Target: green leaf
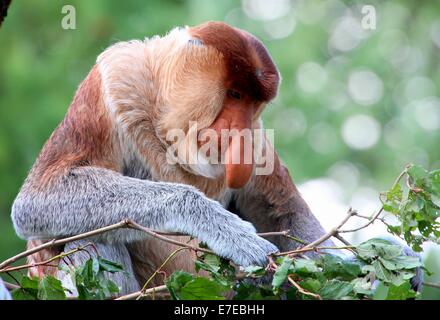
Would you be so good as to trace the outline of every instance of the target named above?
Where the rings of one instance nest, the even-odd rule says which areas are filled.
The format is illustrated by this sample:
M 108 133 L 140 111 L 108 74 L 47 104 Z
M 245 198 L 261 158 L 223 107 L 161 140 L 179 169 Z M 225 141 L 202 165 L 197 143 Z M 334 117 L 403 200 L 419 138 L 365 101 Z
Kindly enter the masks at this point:
M 422 263 L 418 257 L 408 256 L 403 255 L 393 258 L 394 259 L 389 259 L 379 258 L 379 260 L 384 266 L 386 268 L 389 270 L 413 269 L 422 266 Z
M 432 194 L 431 195 L 431 200 L 433 204 L 434 202 L 435 206 L 440 207 L 440 196 L 439 196 Z
M 377 238 L 374 238 L 362 243 L 356 247 L 356 251 L 361 259 L 368 260 L 378 257 L 382 257 L 387 259 L 391 259 L 398 256 L 402 253 L 403 248 L 399 245 L 394 244 L 386 240 Z
M 122 265 L 105 259 L 98 257 L 97 261 L 100 269 L 101 270 L 112 273 L 120 272 L 124 272 L 124 269 Z
M 203 261 L 197 260 L 195 263 L 197 273 L 200 269 L 202 269 L 214 274 L 218 274 L 218 273 L 220 269 L 221 263 L 220 257 L 217 256 L 212 254 L 207 254 L 203 256 Z
M 440 196 L 440 169 L 432 171 L 429 174 L 428 182 L 428 186 L 429 190 L 432 194 L 436 196 Z M 437 204 L 437 201 L 436 203 L 439 207 L 440 205 Z
M 260 291 L 259 287 L 249 283 L 241 282 L 235 289 L 236 294 L 233 298 L 233 300 L 263 300 L 263 297 Z
M 386 300 L 389 290 L 389 286 L 381 282 L 380 281 L 374 292 L 373 299 L 376 300 Z
M 95 275 L 97 275 L 99 273 L 100 269 L 100 265 L 99 258 L 97 259 L 98 258 L 93 258 L 91 264 L 91 272 Z
M 313 260 L 303 259 L 294 259 L 293 264 L 292 271 L 301 277 L 305 277 L 315 273 L 319 272 L 319 269 L 316 263 L 317 262 Z
M 290 266 L 291 268 L 293 262 L 291 258 L 285 257 L 283 257 L 277 260 L 278 263 L 282 262 L 281 263 L 277 269 L 273 277 L 272 284 L 273 290 L 277 290 L 286 280 L 290 272 Z
M 222 295 L 224 291 L 224 287 L 220 284 L 214 280 L 203 277 L 198 277 L 186 283 L 179 291 L 179 295 L 182 300 L 223 300 L 226 298 Z
M 211 254 L 206 254 L 201 257 L 202 260 L 196 260 L 195 265 L 196 271 L 199 271 L 201 269 L 208 271 L 212 277 L 224 287 L 231 288 L 235 279 L 235 268 L 231 265 L 229 261 L 218 256 Z
M 370 272 L 374 273 L 375 271 L 375 270 L 374 266 L 366 264 L 367 265 L 363 265 L 361 269 L 363 274 L 372 273 Z
M 321 288 L 322 287 L 322 283 L 318 280 L 316 279 L 308 278 L 304 280 L 302 280 L 299 284 L 300 286 L 306 290 L 307 290 L 313 293 L 317 293 Z
M 374 268 L 376 277 L 381 280 L 388 282 L 392 282 L 394 278 L 393 279 L 393 274 L 385 268 L 381 262 L 377 260 L 373 261 L 372 265 Z
M 411 285 L 409 281 L 405 282 L 399 286 L 391 285 L 388 294 L 387 300 L 405 300 L 407 299 L 416 297 L 416 292 L 411 289 Z
M 37 277 L 30 278 L 27 276 L 23 276 L 20 282 L 20 287 L 24 289 L 37 290 L 38 290 L 39 278 Z
M 358 294 L 371 295 L 372 293 L 372 284 L 367 277 L 362 277 L 364 278 L 357 278 L 351 281 L 351 283 L 353 286 L 353 291 Z
M 183 271 L 176 271 L 167 279 L 165 283 L 170 293 L 172 298 L 175 300 L 180 300 L 180 291 L 183 286 L 194 279 L 194 275 L 191 274 Z
M 416 213 L 420 211 L 424 208 L 425 204 L 425 202 L 423 198 L 419 197 L 415 197 L 412 199 L 408 200 L 408 201 L 405 206 L 405 210 L 408 211 L 412 212 L 416 212 Z
M 36 277 L 30 278 L 27 276 L 23 276 L 20 282 L 20 288 L 13 290 L 11 293 L 14 300 L 37 300 L 38 298 L 38 290 L 39 278 Z
M 386 199 L 389 201 L 396 201 L 400 202 L 402 199 L 402 189 L 400 185 L 400 184 L 396 183 L 389 191 L 386 192 Z
M 113 281 L 109 280 L 107 280 L 107 287 L 110 293 L 114 293 L 115 294 L 119 293 L 119 288 Z
M 375 272 L 376 277 L 386 283 L 392 284 L 396 286 L 399 286 L 404 282 L 414 276 L 414 272 L 407 271 L 403 271 L 395 272 L 389 270 L 378 260 L 374 261 L 373 261 L 372 265 L 374 266 Z
M 106 277 L 106 272 L 112 273 L 121 272 L 126 273 L 120 264 L 99 257 L 88 260 L 80 267 L 75 270 L 73 278 L 74 277 L 79 297 L 80 300 L 89 300 L 104 299 L 114 295 L 119 292 L 119 289 L 114 282 L 113 282 Z
M 85 287 L 91 287 L 95 285 L 97 281 L 96 276 L 99 270 L 95 272 L 96 269 L 93 267 L 96 266 L 95 259 L 90 259 L 85 262 L 85 263 L 82 268 L 78 268 L 77 279 L 77 283 L 84 282 Z
M 244 281 L 240 281 L 234 289 L 236 293 L 232 300 L 279 300 L 278 296 L 274 295 L 273 291 L 266 288 L 262 286 L 258 286 Z
M 385 193 L 386 198 L 383 202 L 383 206 L 386 211 L 396 214 L 399 212 L 400 206 L 401 201 L 403 196 L 402 191 L 400 184 L 396 184 L 390 190 Z
M 394 285 L 387 285 L 383 283 L 379 284 L 373 297 L 376 300 L 404 300 L 416 297 L 417 293 L 411 289 L 411 285 L 409 281 L 405 281 L 405 282 L 398 286 Z
M 361 274 L 361 268 L 359 264 L 353 261 L 347 260 L 348 259 L 343 259 L 339 256 L 330 254 L 326 254 L 321 257 L 321 263 L 323 270 L 324 275 L 329 278 L 339 278 L 343 280 L 351 280 Z
M 35 293 L 34 293 L 28 290 L 21 288 L 17 288 L 19 289 L 14 289 L 11 293 L 13 300 L 38 300 L 36 291 Z
M 338 300 L 344 297 L 349 295 L 352 291 L 353 289 L 353 285 L 349 282 L 342 281 L 334 279 L 329 281 L 323 286 L 319 292 L 320 296 L 324 299 L 333 300 Z
M 245 268 L 244 269 L 244 273 L 245 271 L 247 275 L 245 276 L 250 277 L 260 277 L 265 275 L 266 271 L 264 267 L 258 266 L 249 266 Z
M 389 225 L 387 227 L 389 232 L 396 235 L 400 236 L 401 234 L 401 226 L 399 225 L 395 226 Z
M 407 170 L 408 175 L 411 177 L 417 187 L 422 187 L 426 178 L 428 178 L 428 172 L 422 167 L 417 165 L 413 165 L 408 169 Z
M 38 287 L 38 299 L 43 300 L 65 300 L 66 298 L 65 291 L 60 280 L 57 279 L 52 276 L 46 276 L 41 279 L 41 280 Z

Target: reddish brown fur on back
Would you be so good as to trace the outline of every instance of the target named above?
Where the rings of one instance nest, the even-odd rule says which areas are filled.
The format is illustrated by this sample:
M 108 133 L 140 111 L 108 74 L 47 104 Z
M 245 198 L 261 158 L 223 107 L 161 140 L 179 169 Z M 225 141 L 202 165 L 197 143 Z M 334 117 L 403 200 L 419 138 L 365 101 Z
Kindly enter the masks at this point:
M 97 67 L 95 66 L 80 86 L 76 94 L 64 120 L 56 129 L 44 147 L 38 159 L 34 168 L 34 173 L 37 174 L 37 180 L 44 185 L 47 182 L 52 178 L 64 173 L 66 169 L 77 166 L 90 165 L 98 165 L 102 167 L 111 168 L 114 166 L 112 159 L 112 150 L 110 140 L 111 134 L 110 121 L 102 100 L 101 78 Z
M 196 27 L 190 28 L 190 34 L 202 41 L 204 45 L 209 45 L 214 47 L 224 55 L 227 64 L 226 87 L 240 90 L 256 100 L 261 101 L 270 101 L 276 94 L 279 82 L 279 74 L 265 47 L 260 41 L 250 34 L 246 32 L 232 27 L 222 22 L 208 22 Z

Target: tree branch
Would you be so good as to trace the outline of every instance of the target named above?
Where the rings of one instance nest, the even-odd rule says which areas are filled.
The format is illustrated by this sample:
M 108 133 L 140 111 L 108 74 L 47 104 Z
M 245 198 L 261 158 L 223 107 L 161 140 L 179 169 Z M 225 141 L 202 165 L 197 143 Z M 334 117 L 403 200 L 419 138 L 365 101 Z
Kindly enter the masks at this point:
M 147 289 L 143 292 L 142 291 L 138 291 L 133 293 L 118 297 L 119 298 L 113 299 L 116 300 L 131 300 L 135 299 L 141 295 L 154 294 L 154 293 L 167 291 L 167 289 L 166 285 L 162 285 L 160 286 L 159 286 Z
M 62 252 L 61 254 L 54 256 L 47 260 L 41 262 L 13 267 L 6 267 L 2 269 L 0 269 L 0 273 L 14 271 L 38 266 L 47 265 L 51 262 L 52 262 L 58 259 L 61 259 L 70 255 L 76 252 L 84 250 L 85 248 L 89 246 L 93 246 L 93 243 L 87 243 L 86 245 L 80 246 L 71 250 L 67 252 Z M 51 266 L 56 268 L 59 266 L 55 265 L 57 266 Z
M 440 289 L 440 283 L 424 282 L 423 281 L 423 285 L 430 287 L 436 288 Z
M 52 240 L 16 255 L 0 263 L 0 267 L 1 269 L 20 259 L 28 256 L 35 253 L 47 248 L 50 248 L 54 246 L 61 245 L 89 237 L 107 232 L 116 229 L 122 228 L 127 226 L 129 222 L 128 220 L 124 220 L 120 222 L 106 227 L 100 228 L 95 230 L 59 240 L 55 239 Z

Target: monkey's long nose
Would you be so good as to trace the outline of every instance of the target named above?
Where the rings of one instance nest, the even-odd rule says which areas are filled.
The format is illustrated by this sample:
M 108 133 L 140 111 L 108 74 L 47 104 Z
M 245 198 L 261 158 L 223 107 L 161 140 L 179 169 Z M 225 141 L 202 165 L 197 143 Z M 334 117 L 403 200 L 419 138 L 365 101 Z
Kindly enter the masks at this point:
M 238 189 L 244 187 L 249 180 L 252 174 L 253 168 L 253 150 L 252 143 L 249 147 L 249 143 L 245 141 L 240 137 L 232 137 L 228 147 L 225 154 L 225 159 L 226 161 L 225 166 L 226 182 L 228 187 L 234 189 Z M 246 160 L 250 157 L 250 161 Z
M 249 180 L 253 171 L 253 143 L 251 130 L 253 110 L 250 106 L 239 101 L 235 102 L 229 101 L 224 107 L 212 127 L 219 133 L 224 129 L 229 129 L 228 145 L 224 155 L 225 165 L 225 171 L 226 183 L 229 188 L 236 189 L 242 188 Z

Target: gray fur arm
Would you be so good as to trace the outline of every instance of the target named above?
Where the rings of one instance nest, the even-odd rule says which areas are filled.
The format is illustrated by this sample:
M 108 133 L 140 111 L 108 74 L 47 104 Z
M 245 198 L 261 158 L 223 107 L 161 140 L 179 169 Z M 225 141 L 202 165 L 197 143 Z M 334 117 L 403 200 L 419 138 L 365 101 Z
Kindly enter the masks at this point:
M 194 188 L 187 185 L 147 181 L 128 177 L 106 169 L 92 167 L 74 168 L 54 186 L 44 192 L 32 192 L 25 184 L 14 202 L 12 210 L 12 217 L 16 231 L 22 237 L 28 239 L 62 237 L 81 233 L 112 224 L 128 218 L 148 228 L 186 233 L 208 244 L 211 249 L 221 256 L 228 258 L 241 265 L 262 264 L 267 260 L 266 255 L 277 251 L 276 247 L 269 242 L 257 236 L 253 226 L 226 210 L 217 202 L 209 199 Z M 123 229 L 100 235 L 97 241 L 114 242 L 128 242 L 144 239 L 146 235 L 138 231 Z

